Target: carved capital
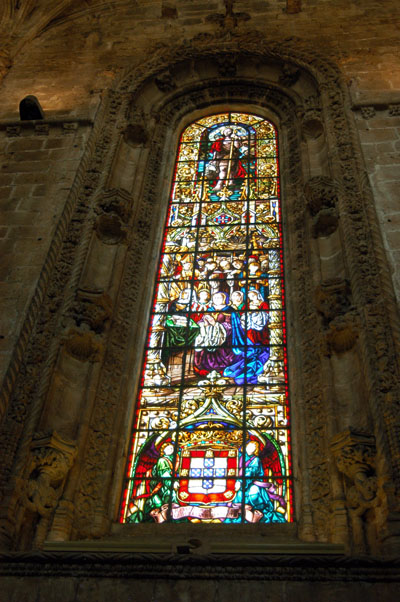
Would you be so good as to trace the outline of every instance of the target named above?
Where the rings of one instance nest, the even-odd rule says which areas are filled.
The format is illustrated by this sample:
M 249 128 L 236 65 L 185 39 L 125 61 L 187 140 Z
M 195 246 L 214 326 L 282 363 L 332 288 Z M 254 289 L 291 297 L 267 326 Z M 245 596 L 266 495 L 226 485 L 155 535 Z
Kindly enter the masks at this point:
M 352 312 L 350 312 L 344 316 L 339 316 L 330 322 L 328 330 L 326 333 L 326 341 L 328 348 L 328 356 L 333 352 L 337 354 L 343 353 L 352 349 L 358 337 L 358 323 Z
M 334 233 L 338 226 L 339 218 L 337 210 L 333 207 L 321 209 L 313 219 L 312 228 L 313 237 L 315 238 L 328 236 Z
M 307 97 L 304 101 L 303 107 L 300 112 L 302 123 L 303 134 L 307 138 L 315 139 L 322 135 L 324 131 L 322 120 L 322 112 L 319 97 L 314 95 Z
M 376 453 L 375 440 L 374 436 L 362 431 L 356 431 L 351 428 L 333 437 L 331 444 L 331 449 L 335 458 L 336 464 L 340 472 L 344 474 L 350 482 L 346 487 L 346 494 L 347 504 L 351 511 L 353 518 L 363 516 L 365 512 L 379 503 L 377 496 L 378 484 L 374 469 Z M 358 545 L 361 540 L 358 536 Z
M 25 490 L 25 497 L 24 501 L 27 508 L 43 517 L 48 516 L 55 507 L 61 494 L 63 485 L 65 478 L 73 463 L 77 452 L 77 448 L 75 442 L 61 437 L 55 432 L 49 435 L 38 435 L 33 441 L 31 445 L 31 472 Z
M 318 312 L 323 316 L 325 323 L 329 323 L 336 318 L 343 315 L 348 312 L 351 307 L 351 303 L 350 296 L 351 296 L 350 287 L 348 281 L 338 278 L 323 281 L 317 288 L 315 292 L 315 302 Z
M 117 215 L 124 223 L 128 222 L 131 213 L 132 199 L 131 195 L 126 191 L 119 189 L 112 189 L 104 191 L 98 201 L 98 213 L 113 214 Z
M 315 304 L 318 311 L 323 318 L 323 322 L 325 330 L 324 337 L 323 352 L 329 357 L 333 352 L 337 354 L 343 353 L 352 349 L 358 337 L 359 326 L 358 317 L 351 305 L 351 293 L 348 280 L 337 279 L 330 279 L 320 284 L 315 291 Z
M 335 184 L 331 179 L 323 176 L 317 176 L 309 179 L 305 187 L 305 192 L 308 208 L 312 216 L 315 217 L 322 210 L 335 208 L 337 200 L 337 193 Z
M 120 218 L 114 214 L 105 214 L 98 217 L 95 224 L 95 229 L 98 237 L 104 244 L 113 245 L 120 243 L 126 238 L 126 233 L 122 226 Z
M 374 436 L 361 430 L 356 431 L 351 428 L 338 434 L 331 440 L 331 449 L 334 455 L 338 469 L 353 481 L 359 472 L 370 473 L 375 463 L 376 449 Z
M 76 300 L 71 309 L 71 316 L 74 320 L 77 326 L 81 326 L 83 324 L 87 324 L 91 330 L 97 333 L 102 333 L 104 330 L 106 322 L 109 320 L 112 314 L 112 302 L 110 297 L 105 293 L 99 293 L 80 290 L 78 291 Z
M 123 133 L 123 138 L 126 143 L 134 147 L 145 146 L 148 140 L 148 134 L 142 123 L 130 123 L 126 128 Z

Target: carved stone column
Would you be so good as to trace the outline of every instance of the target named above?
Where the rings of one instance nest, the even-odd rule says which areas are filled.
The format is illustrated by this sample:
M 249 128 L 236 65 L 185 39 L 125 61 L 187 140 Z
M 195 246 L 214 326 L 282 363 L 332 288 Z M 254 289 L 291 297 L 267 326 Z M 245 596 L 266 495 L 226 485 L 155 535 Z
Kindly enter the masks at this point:
M 31 463 L 30 474 L 23 493 L 23 504 L 28 510 L 40 516 L 36 531 L 34 544 L 39 548 L 46 537 L 51 516 L 57 506 L 58 501 L 62 493 L 66 477 L 73 463 L 77 451 L 75 443 L 69 440 L 62 438 L 55 432 L 46 436 L 37 436 L 33 441 L 31 447 Z
M 357 431 L 350 428 L 338 434 L 332 439 L 331 447 L 339 471 L 346 476 L 345 488 L 346 498 L 351 522 L 353 546 L 355 553 L 363 553 L 376 549 L 377 530 L 376 517 L 376 509 L 381 503 L 381 498 L 378 494 L 378 481 L 374 470 L 376 453 L 375 437 L 365 432 Z
M 333 433 L 344 428 L 349 424 L 353 424 L 358 428 L 364 429 L 370 427 L 369 413 L 365 407 L 365 395 L 362 368 L 356 343 L 359 336 L 360 322 L 359 315 L 352 303 L 352 297 L 349 282 L 344 279 L 336 278 L 324 281 L 318 286 L 315 292 L 315 302 L 318 312 L 322 318 L 323 337 L 322 342 L 322 352 L 329 359 L 331 379 L 333 375 L 334 398 L 333 402 L 334 428 Z

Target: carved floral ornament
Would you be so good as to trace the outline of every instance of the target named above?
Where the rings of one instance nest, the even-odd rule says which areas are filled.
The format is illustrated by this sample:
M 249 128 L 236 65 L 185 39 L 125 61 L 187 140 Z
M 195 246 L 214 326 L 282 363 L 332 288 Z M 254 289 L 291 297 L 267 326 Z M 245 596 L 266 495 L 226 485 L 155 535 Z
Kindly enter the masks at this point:
M 365 352 L 364 361 L 371 384 L 366 410 L 371 420 L 383 424 L 383 450 L 393 468 L 393 482 L 400 488 L 400 443 L 390 435 L 400 423 L 393 404 L 399 397 L 396 363 L 378 367 L 377 344 L 381 356 L 392 359 L 396 342 L 392 326 L 394 307 L 390 279 L 374 216 L 369 213 L 372 206 L 370 194 L 361 181 L 361 159 L 346 106 L 347 96 L 335 66 L 297 41 L 268 46 L 260 33 L 248 36 L 231 35 L 229 39 L 203 36 L 180 46 L 157 47 L 148 62 L 123 76 L 100 113 L 76 182 L 82 194 L 74 196 L 70 204 L 78 218 L 67 222 L 51 267 L 46 296 L 34 317 L 42 327 L 26 340 L 25 356 L 27 369 L 18 375 L 3 428 L 2 441 L 7 447 L 1 469 L 4 479 L 19 477 L 11 470 L 17 453 L 17 441 L 26 438 L 23 415 L 38 415 L 55 367 L 56 354 L 49 349 L 59 331 L 60 317 L 69 315 L 77 299 L 78 288 L 85 288 L 76 275 L 83 274 L 85 259 L 94 244 L 106 257 L 123 252 L 123 262 L 110 263 L 113 279 L 101 275 L 98 293 L 108 295 L 111 310 L 112 318 L 103 321 L 98 336 L 104 339 L 104 361 L 91 377 L 98 379 L 90 385 L 96 394 L 76 480 L 72 518 L 65 517 L 64 533 L 73 538 L 104 536 L 115 517 L 109 494 L 121 486 L 122 475 L 115 470 L 115 458 L 124 454 L 126 431 L 114 417 L 131 414 L 131 398 L 123 397 L 121 383 L 139 371 L 140 357 L 132 358 L 132 340 L 139 349 L 143 339 L 144 306 L 152 285 L 146 277 L 154 264 L 152 253 L 159 243 L 157 226 L 169 192 L 165 190 L 165 177 L 172 177 L 161 169 L 171 149 L 166 143 L 171 128 L 176 131 L 191 119 L 190 112 L 230 102 L 239 107 L 252 106 L 280 123 L 282 176 L 285 200 L 284 221 L 287 226 L 286 254 L 291 264 L 288 308 L 293 324 L 293 364 L 298 375 L 293 384 L 293 399 L 302 399 L 298 409 L 305 426 L 305 441 L 311 441 L 319 453 L 312 455 L 311 446 L 303 446 L 300 474 L 309 474 L 298 495 L 299 535 L 304 539 L 326 541 L 335 528 L 336 515 L 332 511 L 332 490 L 327 468 L 329 457 L 325 430 L 332 414 L 323 388 L 322 357 L 315 344 L 322 334 L 314 299 L 317 257 L 310 258 L 310 238 L 305 227 L 322 211 L 337 211 L 341 218 L 333 226 L 341 229 L 352 299 L 350 305 L 357 310 L 360 322 L 358 336 Z M 118 163 L 119 134 L 144 113 L 147 133 L 135 131 L 133 149 L 145 143 L 149 151 L 146 167 L 133 183 L 136 194 L 133 212 L 123 210 L 125 192 L 109 213 L 98 201 L 110 192 L 108 176 Z M 323 197 L 314 194 L 311 180 L 308 205 L 304 201 L 304 188 L 310 177 L 302 171 L 298 121 L 311 112 L 317 120 L 324 114 L 323 128 L 313 129 L 332 152 L 332 181 L 339 179 L 342 193 L 338 195 L 326 185 Z M 189 80 L 197 64 L 208 64 L 210 79 Z M 94 237 L 90 211 L 113 219 L 101 221 Z M 72 283 L 76 296 L 65 298 L 64 289 Z M 3 526 L 9 540 L 13 538 L 10 519 Z M 237 58 L 234 64 L 219 58 L 228 52 Z M 151 103 L 142 91 L 152 86 L 154 93 Z M 308 101 L 310 80 L 315 90 L 313 102 Z M 123 243 L 125 223 L 130 231 L 128 244 Z M 121 190 L 117 171 L 111 187 Z M 42 360 L 35 363 L 30 361 L 40 348 Z M 86 317 L 87 304 L 85 299 L 78 309 Z M 281 69 L 286 63 L 300 70 L 299 78 L 291 68 Z M 3 501 L 6 508 L 12 507 L 12 495 Z M 268 76 L 262 75 L 262 65 L 270 65 Z M 332 224 L 324 232 L 327 237 L 334 235 Z M 307 82 L 307 93 L 302 92 L 302 83 Z M 127 357 L 131 363 L 127 374 Z M 328 325 L 335 321 L 328 316 Z

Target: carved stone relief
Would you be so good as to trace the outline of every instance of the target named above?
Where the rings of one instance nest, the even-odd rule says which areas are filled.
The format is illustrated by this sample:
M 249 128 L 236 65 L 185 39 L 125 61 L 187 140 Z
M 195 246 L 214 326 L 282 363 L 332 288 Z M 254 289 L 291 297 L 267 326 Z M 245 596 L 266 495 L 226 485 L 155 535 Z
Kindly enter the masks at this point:
M 323 134 L 322 114 L 320 100 L 319 96 L 313 95 L 305 98 L 304 106 L 301 112 L 303 133 L 306 137 L 313 138 L 317 138 Z
M 148 136 L 146 130 L 143 124 L 137 123 L 130 123 L 126 128 L 123 134 L 124 140 L 129 144 L 133 146 L 139 146 L 147 144 Z
M 305 193 L 307 200 L 310 213 L 313 217 L 312 228 L 313 236 L 317 238 L 329 236 L 335 232 L 338 226 L 339 215 L 336 208 L 337 200 L 337 193 L 334 184 L 330 178 L 319 176 L 308 179 L 305 189 Z
M 361 109 L 361 114 L 364 119 L 370 119 L 374 117 L 376 113 L 375 110 L 376 109 L 372 106 L 363 106 Z
M 46 536 L 50 517 L 56 507 L 64 485 L 65 479 L 73 463 L 77 451 L 74 442 L 62 438 L 54 431 L 50 436 L 36 435 L 31 446 L 30 473 L 23 492 L 23 505 L 31 512 L 38 514 L 40 518 L 35 537 L 35 545 L 40 546 Z
M 354 551 L 358 553 L 362 553 L 369 549 L 376 551 L 378 534 L 377 529 L 379 522 L 376 515 L 379 514 L 379 508 L 382 504 L 382 491 L 379 491 L 379 485 L 375 470 L 376 451 L 375 438 L 368 433 L 351 429 L 340 433 L 333 438 L 331 446 L 339 471 L 344 474 L 347 479 L 346 488 L 346 498 L 351 520 L 353 535 L 352 539 Z
M 217 60 L 218 72 L 221 77 L 232 77 L 236 75 L 237 69 L 237 62 L 236 57 L 229 54 L 225 54 L 227 55 L 222 55 L 218 56 Z
M 325 328 L 326 353 L 330 355 L 332 351 L 338 354 L 351 350 L 354 345 L 358 335 L 357 330 L 357 316 L 351 304 L 349 282 L 337 278 L 322 282 L 316 291 L 315 298 L 317 310 L 322 315 Z
M 171 92 L 176 88 L 176 84 L 171 74 L 168 70 L 159 74 L 154 80 L 156 85 L 161 92 Z

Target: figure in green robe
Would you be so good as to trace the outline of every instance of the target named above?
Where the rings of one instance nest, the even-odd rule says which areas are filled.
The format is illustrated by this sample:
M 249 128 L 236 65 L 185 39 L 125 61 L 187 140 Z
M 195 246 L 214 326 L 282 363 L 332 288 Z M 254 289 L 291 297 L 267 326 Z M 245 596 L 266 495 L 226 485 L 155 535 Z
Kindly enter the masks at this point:
M 161 454 L 151 472 L 152 480 L 150 480 L 150 497 L 148 497 L 144 506 L 144 513 L 149 514 L 152 510 L 161 508 L 163 505 L 176 500 L 176 495 L 175 491 L 172 487 L 173 467 L 173 456 L 174 448 L 171 443 L 164 443 L 161 447 Z
M 155 514 L 166 504 L 177 501 L 176 492 L 172 486 L 173 478 L 173 458 L 174 448 L 173 444 L 169 442 L 164 442 L 160 449 L 160 455 L 157 461 L 151 469 L 146 472 L 146 478 L 140 484 L 132 498 L 130 505 L 130 512 L 127 518 L 127 523 L 134 523 L 147 522 L 155 520 Z
M 266 523 L 286 522 L 284 515 L 274 509 L 274 499 L 279 502 L 280 507 L 286 507 L 286 502 L 276 492 L 274 485 L 266 481 L 262 462 L 259 456 L 259 445 L 257 441 L 252 440 L 247 443 L 245 450 L 240 459 L 240 472 L 245 478 L 244 487 L 240 481 L 237 482 L 237 492 L 233 501 L 235 506 L 242 504 L 244 497 L 244 504 L 251 507 L 252 512 L 258 516 L 254 518 L 257 522 Z M 228 520 L 224 522 L 239 522 L 240 519 Z
M 180 292 L 179 298 L 171 303 L 166 316 L 164 337 L 161 357 L 163 364 L 167 367 L 171 355 L 178 353 L 188 346 L 192 346 L 199 331 L 199 327 L 193 319 L 189 317 L 190 307 L 190 299 L 194 303 L 196 299 L 195 291 L 191 291 L 189 287 Z

